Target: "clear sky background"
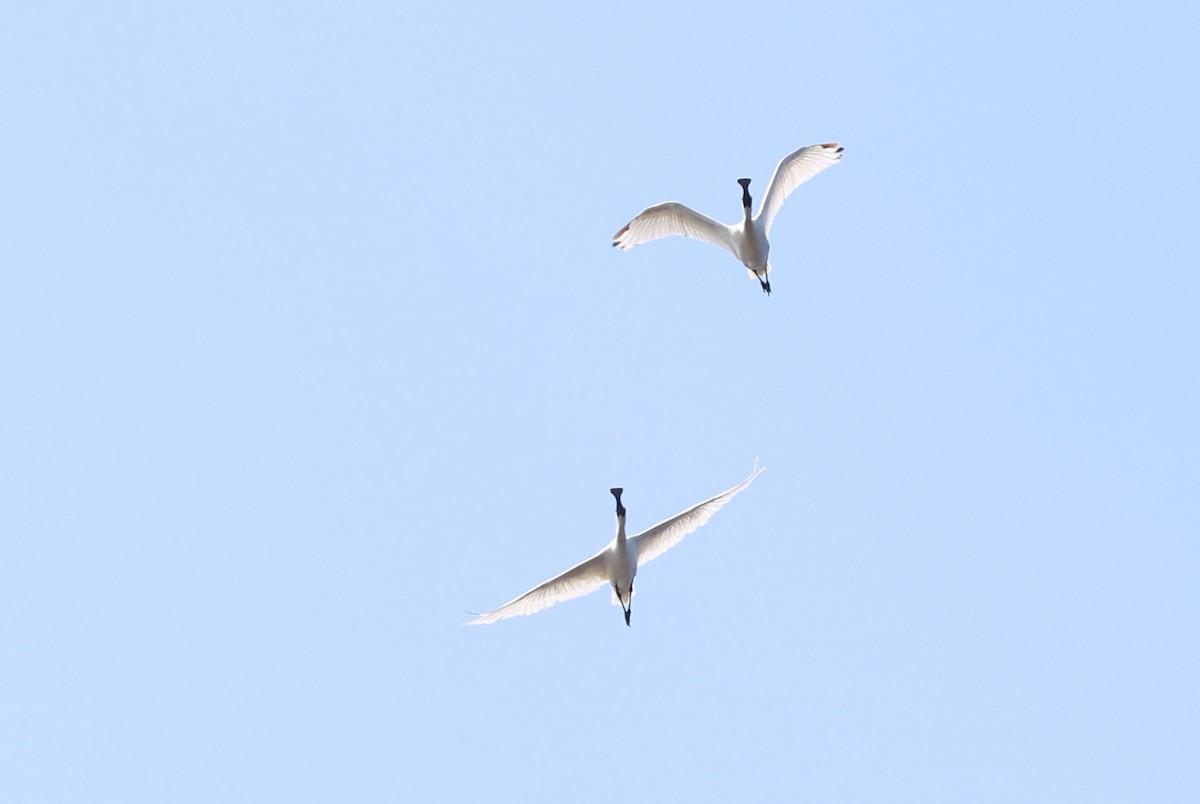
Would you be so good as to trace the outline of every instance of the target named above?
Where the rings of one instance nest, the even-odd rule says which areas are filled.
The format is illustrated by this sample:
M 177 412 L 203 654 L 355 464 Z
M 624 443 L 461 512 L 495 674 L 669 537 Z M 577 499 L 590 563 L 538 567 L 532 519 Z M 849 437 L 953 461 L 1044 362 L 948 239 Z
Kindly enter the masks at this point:
M 1200 14 L 1195 3 L 652 3 L 615 0 L 598 4 L 370 3 L 9 4 L 0 19 L 0 801 L 19 802 L 489 801 L 1194 802 L 1200 799 L 1200 247 Z M 612 485 L 624 485 L 631 529 L 641 529 L 743 479 L 759 457 L 768 471 L 701 530 L 639 575 L 631 629 L 603 593 L 482 629 L 460 624 L 595 552 L 613 535 Z M 737 220 L 742 175 L 759 197 L 777 160 L 800 145 L 842 141 L 845 159 L 797 191 L 775 222 L 771 298 L 724 252 L 679 238 L 617 253 L 610 235 L 646 205 L 674 198 L 725 221 Z

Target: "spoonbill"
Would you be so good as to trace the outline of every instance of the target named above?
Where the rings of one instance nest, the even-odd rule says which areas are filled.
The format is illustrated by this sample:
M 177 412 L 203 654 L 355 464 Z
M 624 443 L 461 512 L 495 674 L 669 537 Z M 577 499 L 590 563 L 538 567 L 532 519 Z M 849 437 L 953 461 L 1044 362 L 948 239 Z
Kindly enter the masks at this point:
M 467 624 L 487 624 L 511 617 L 533 614 L 561 602 L 588 594 L 607 584 L 611 587 L 613 605 L 622 605 L 626 624 L 630 625 L 633 582 L 639 567 L 660 556 L 708 521 L 717 511 L 748 486 L 766 468 L 756 466 L 750 476 L 732 488 L 694 505 L 684 511 L 633 536 L 626 536 L 626 510 L 622 502 L 623 489 L 619 487 L 609 489 L 616 501 L 617 530 L 614 539 L 602 550 L 586 560 L 535 587 L 493 611 L 478 616 Z
M 768 237 L 774 219 L 788 196 L 799 186 L 820 172 L 840 161 L 844 149 L 838 142 L 806 146 L 786 156 L 779 162 L 769 183 L 757 215 L 751 215 L 750 178 L 740 178 L 737 183 L 742 187 L 743 218 L 735 224 L 727 225 L 672 200 L 646 208 L 614 235 L 612 245 L 621 250 L 629 250 L 638 245 L 672 235 L 679 235 L 708 242 L 730 251 L 748 270 L 751 277 L 758 279 L 764 293 L 770 295 L 771 288 L 768 276 L 772 268 L 768 261 L 769 249 Z

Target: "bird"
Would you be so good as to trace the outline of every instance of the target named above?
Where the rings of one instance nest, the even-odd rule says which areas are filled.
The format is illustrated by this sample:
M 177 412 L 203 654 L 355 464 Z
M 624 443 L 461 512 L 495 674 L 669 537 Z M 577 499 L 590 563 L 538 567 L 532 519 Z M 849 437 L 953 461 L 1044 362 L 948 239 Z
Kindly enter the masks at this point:
M 512 617 L 534 614 L 558 603 L 588 594 L 607 584 L 612 588 L 612 603 L 622 607 L 626 626 L 630 625 L 634 578 L 641 566 L 657 558 L 708 521 L 717 511 L 748 486 L 765 468 L 756 465 L 753 472 L 741 483 L 633 536 L 626 536 L 626 509 L 622 502 L 623 487 L 609 489 L 616 501 L 617 530 L 614 539 L 601 551 L 562 573 L 538 585 L 495 610 L 476 616 L 468 625 L 488 624 Z
M 671 235 L 679 235 L 708 242 L 730 251 L 748 270 L 751 277 L 758 279 L 764 293 L 771 294 L 768 238 L 773 221 L 787 197 L 799 186 L 822 171 L 840 161 L 844 149 L 838 142 L 805 146 L 786 156 L 779 162 L 769 183 L 757 215 L 751 216 L 750 178 L 737 179 L 742 188 L 743 220 L 728 226 L 673 200 L 646 208 L 614 235 L 612 246 L 624 250 Z

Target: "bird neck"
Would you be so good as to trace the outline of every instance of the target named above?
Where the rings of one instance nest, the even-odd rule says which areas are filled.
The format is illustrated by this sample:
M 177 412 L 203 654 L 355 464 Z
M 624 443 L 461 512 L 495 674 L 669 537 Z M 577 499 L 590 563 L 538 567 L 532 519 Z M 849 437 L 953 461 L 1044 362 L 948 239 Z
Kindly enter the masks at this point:
M 626 519 L 624 515 L 618 515 L 617 520 L 617 525 L 616 542 L 620 545 L 624 545 L 626 541 Z

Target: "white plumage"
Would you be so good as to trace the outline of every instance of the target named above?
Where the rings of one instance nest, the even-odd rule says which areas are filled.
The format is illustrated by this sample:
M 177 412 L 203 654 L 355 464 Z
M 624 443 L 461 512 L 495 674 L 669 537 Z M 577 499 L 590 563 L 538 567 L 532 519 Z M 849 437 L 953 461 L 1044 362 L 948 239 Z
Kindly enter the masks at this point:
M 487 624 L 511 617 L 532 614 L 561 602 L 588 594 L 607 584 L 613 588 L 614 604 L 623 605 L 627 626 L 630 621 L 633 580 L 638 568 L 661 555 L 704 524 L 722 507 L 751 483 L 766 467 L 756 467 L 752 474 L 735 487 L 694 505 L 686 510 L 632 537 L 625 535 L 625 509 L 621 501 L 622 488 L 611 489 L 617 504 L 617 534 L 603 550 L 559 575 L 544 582 L 495 610 L 478 616 L 467 624 Z
M 704 241 L 728 250 L 747 268 L 751 276 L 758 279 L 764 292 L 770 295 L 771 289 L 767 276 L 770 272 L 768 236 L 774 219 L 786 199 L 795 189 L 818 173 L 841 160 L 843 148 L 838 142 L 806 146 L 783 158 L 777 166 L 768 186 L 757 215 L 751 216 L 750 179 L 739 179 L 743 192 L 743 220 L 730 226 L 693 210 L 679 202 L 671 201 L 648 207 L 615 234 L 612 245 L 622 250 L 628 250 L 638 245 L 672 235 L 678 235 Z

